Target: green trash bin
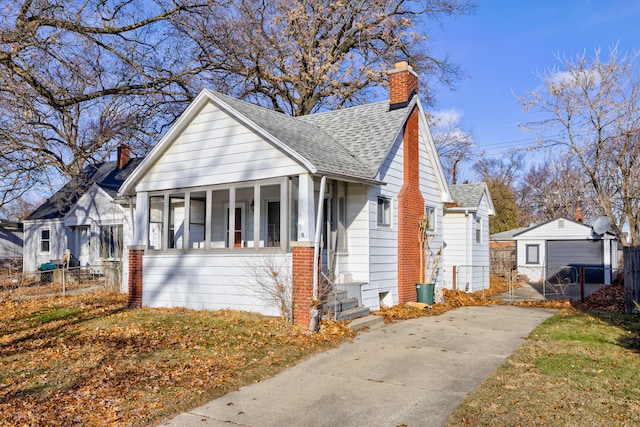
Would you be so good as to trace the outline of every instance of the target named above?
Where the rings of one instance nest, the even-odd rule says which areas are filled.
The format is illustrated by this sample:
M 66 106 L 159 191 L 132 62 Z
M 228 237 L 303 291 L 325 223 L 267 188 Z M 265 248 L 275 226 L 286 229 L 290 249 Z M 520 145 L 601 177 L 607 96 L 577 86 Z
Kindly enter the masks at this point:
M 428 305 L 433 305 L 434 301 L 434 296 L 435 284 L 431 283 L 427 283 L 423 284 L 416 284 L 417 296 L 417 302 L 424 303 Z

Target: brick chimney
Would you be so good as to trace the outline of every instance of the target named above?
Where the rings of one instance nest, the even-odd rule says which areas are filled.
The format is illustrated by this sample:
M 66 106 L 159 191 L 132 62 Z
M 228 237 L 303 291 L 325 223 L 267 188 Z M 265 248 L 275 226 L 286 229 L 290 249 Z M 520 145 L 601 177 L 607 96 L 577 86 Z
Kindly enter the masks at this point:
M 130 160 L 131 156 L 131 151 L 129 146 L 125 144 L 121 144 L 117 149 L 117 167 L 118 169 L 122 169 L 127 165 Z
M 420 262 L 421 252 L 417 236 L 419 235 L 418 220 L 424 213 L 424 201 L 420 188 L 420 172 L 419 111 L 416 105 L 409 115 L 403 129 L 403 184 L 398 195 L 398 295 L 400 304 L 417 300 L 416 286 L 420 278 Z M 395 63 L 394 69 L 389 71 L 390 108 L 404 108 L 418 92 L 418 76 L 406 62 Z
M 389 78 L 389 92 L 391 108 L 395 105 L 400 104 L 406 104 L 411 100 L 412 96 L 418 93 L 418 76 L 408 64 L 406 61 L 395 63 L 394 69 L 387 71 Z
M 581 223 L 584 221 L 584 217 L 582 208 L 581 207 L 577 207 L 575 213 L 575 219 L 576 221 Z

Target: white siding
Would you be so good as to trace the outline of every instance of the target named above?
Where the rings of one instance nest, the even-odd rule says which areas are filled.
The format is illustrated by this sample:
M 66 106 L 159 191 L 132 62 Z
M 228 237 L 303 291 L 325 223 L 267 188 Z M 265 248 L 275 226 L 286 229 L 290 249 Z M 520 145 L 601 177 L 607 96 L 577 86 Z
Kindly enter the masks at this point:
M 252 272 L 262 259 L 270 256 L 274 264 L 282 267 L 283 273 L 289 275 L 291 271 L 291 254 L 257 254 L 245 251 L 241 253 L 218 253 L 213 256 L 209 254 L 178 252 L 174 253 L 143 255 L 143 305 L 157 307 L 184 307 L 194 309 L 230 309 L 257 312 L 267 315 L 280 315 L 279 309 L 266 300 L 252 276 Z
M 176 139 L 153 167 L 145 175 L 137 186 L 135 191 L 149 191 L 247 181 L 305 173 L 303 168 L 276 148 L 213 105 L 209 102 Z
M 454 212 L 444 215 L 443 227 L 445 248 L 443 252 L 444 275 L 443 286 L 448 289 L 453 289 L 453 272 L 456 267 L 470 265 L 472 261 L 468 259 L 468 254 L 467 249 L 469 245 L 469 240 L 471 237 L 468 232 L 468 222 L 471 216 L 467 216 L 463 213 Z M 464 277 L 459 277 L 456 286 L 460 289 L 465 290 L 466 280 Z
M 436 226 L 434 234 L 434 238 L 430 245 L 433 252 L 437 253 L 444 243 L 443 236 L 443 228 L 444 226 L 443 219 L 442 190 L 440 187 L 436 169 L 432 163 L 431 158 L 439 160 L 437 153 L 428 152 L 431 146 L 427 142 L 428 136 L 428 130 L 421 127 L 419 136 L 420 140 L 419 146 L 420 154 L 420 189 L 423 196 L 425 206 L 436 207 Z M 439 286 L 443 286 L 444 274 L 444 261 L 441 255 L 436 272 L 435 282 Z M 428 274 L 432 271 L 430 268 Z
M 24 222 L 23 270 L 26 273 L 35 271 L 42 263 L 48 263 L 53 260 L 62 260 L 64 251 L 67 247 L 70 235 L 69 229 L 65 227 L 62 220 L 43 220 L 41 221 L 28 221 Z M 49 252 L 41 252 L 40 242 L 41 230 L 50 229 L 50 248 Z
M 369 244 L 369 205 L 367 197 L 367 186 L 362 184 L 354 184 L 352 183 L 347 185 L 347 249 L 348 255 L 341 255 L 341 273 L 346 273 L 351 275 L 351 281 L 356 282 L 369 282 L 369 253 L 370 249 Z
M 22 259 L 23 249 L 23 232 L 6 229 L 0 226 L 0 266 L 9 266 L 11 261 L 15 260 Z
M 489 288 L 489 250 L 488 246 L 489 240 L 488 205 L 485 194 L 482 199 L 475 216 L 481 220 L 481 243 L 477 243 L 476 238 L 476 231 L 474 227 L 472 239 L 472 256 L 473 260 L 472 265 L 473 277 L 471 286 L 469 290 L 472 292 Z
M 385 181 L 387 185 L 370 187 L 368 194 L 368 227 L 371 233 L 369 259 L 370 271 L 368 284 L 362 288 L 362 305 L 375 309 L 379 308 L 380 294 L 388 292 L 392 294 L 392 300 L 394 305 L 398 303 L 398 235 L 397 227 L 398 221 L 398 200 L 397 196 L 402 186 L 403 180 L 403 146 L 402 141 L 403 135 L 399 135 L 382 166 L 377 179 Z M 378 196 L 383 196 L 391 199 L 392 209 L 391 227 L 377 226 L 377 204 Z

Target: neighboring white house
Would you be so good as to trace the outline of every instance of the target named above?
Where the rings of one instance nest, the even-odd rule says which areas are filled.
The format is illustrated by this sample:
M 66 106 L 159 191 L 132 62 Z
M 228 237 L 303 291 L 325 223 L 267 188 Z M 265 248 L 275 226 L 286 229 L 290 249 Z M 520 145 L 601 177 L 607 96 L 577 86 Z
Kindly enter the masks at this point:
M 434 245 L 442 245 L 443 203 L 452 201 L 417 92 L 417 76 L 405 62 L 389 72 L 391 100 L 295 118 L 208 90 L 202 91 L 119 190 L 119 199 L 133 206 L 135 227 L 130 268 L 137 273 L 128 280 L 144 306 L 182 306 L 200 309 L 234 308 L 277 315 L 277 310 L 260 293 L 246 268 L 266 260 L 281 266 L 287 275 L 294 278 L 294 319 L 305 324 L 316 279 L 313 266 L 319 261 L 325 274 L 337 284 L 355 294 L 362 305 L 372 308 L 415 300 L 419 271 L 418 218 L 427 212 L 433 219 Z
M 114 198 L 119 187 L 141 161 L 140 159 L 131 159 L 129 147 L 121 146 L 118 151 L 118 159 L 100 164 L 86 166 L 81 175 L 73 179 L 29 215 L 24 221 L 24 251 L 23 268 L 24 272 L 31 272 L 48 263 L 61 264 L 65 250 L 69 249 L 72 255 L 71 266 L 88 266 L 101 273 L 103 265 L 123 262 L 126 271 L 127 254 L 124 242 L 131 241 L 132 230 L 129 216 L 121 205 L 114 203 Z
M 487 185 L 484 183 L 451 185 L 450 190 L 454 202 L 446 205 L 444 213 L 444 276 L 445 286 L 450 289 L 454 288 L 471 292 L 489 288 L 489 216 L 495 215 L 495 209 Z
M 23 228 L 21 223 L 14 222 L 12 221 L 0 220 L 0 267 L 14 267 L 20 264 L 22 260 L 23 246 Z
M 512 236 L 516 242 L 517 271 L 521 274 L 528 276 L 531 282 L 540 282 L 543 278 L 548 280 L 559 274 L 573 282 L 577 282 L 577 270 L 581 267 L 585 268 L 585 282 L 610 284 L 613 270 L 618 267 L 618 252 L 616 236 L 608 231 L 601 235 L 594 232 L 591 226 L 583 223 L 562 217 L 529 228 Z

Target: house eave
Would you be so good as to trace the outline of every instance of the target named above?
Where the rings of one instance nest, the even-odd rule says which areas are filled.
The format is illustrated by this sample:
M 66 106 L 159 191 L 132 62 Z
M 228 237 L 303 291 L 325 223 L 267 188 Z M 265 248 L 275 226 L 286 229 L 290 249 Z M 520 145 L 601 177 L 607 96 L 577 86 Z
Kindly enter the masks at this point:
M 372 185 L 387 185 L 386 182 L 370 178 L 362 177 L 355 176 L 347 174 L 338 174 L 333 172 L 318 170 L 312 175 L 319 176 L 326 176 L 327 178 L 349 182 L 358 183 L 362 183 Z

